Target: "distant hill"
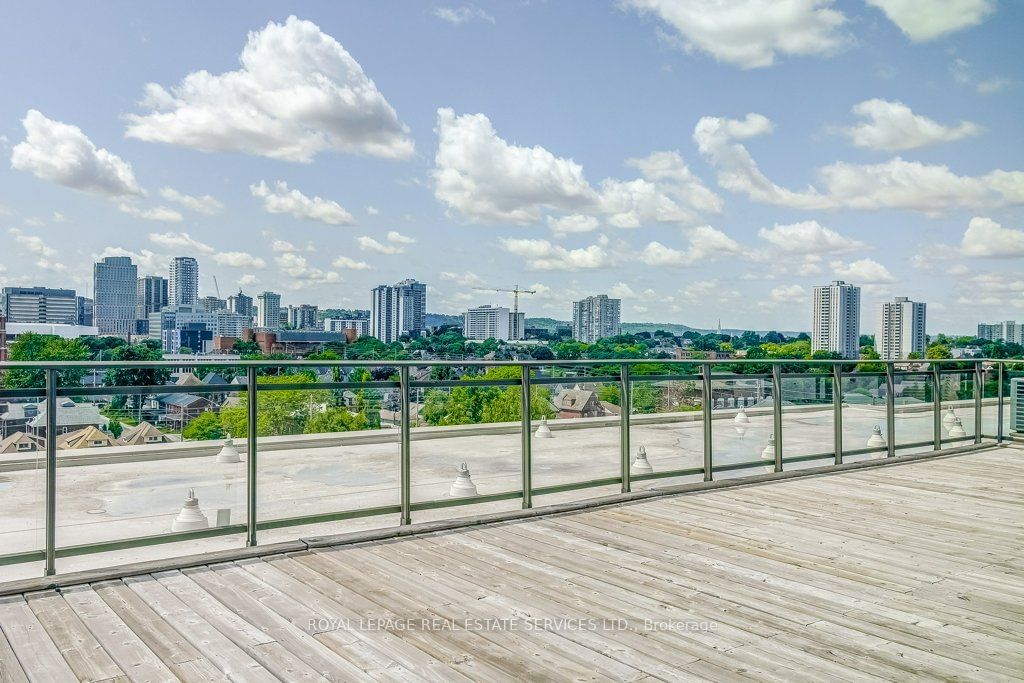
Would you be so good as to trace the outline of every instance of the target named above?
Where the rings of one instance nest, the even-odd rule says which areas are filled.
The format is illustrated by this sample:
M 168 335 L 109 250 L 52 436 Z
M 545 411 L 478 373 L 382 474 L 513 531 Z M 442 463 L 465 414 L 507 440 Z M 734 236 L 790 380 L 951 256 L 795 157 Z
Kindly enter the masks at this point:
M 437 327 L 445 325 L 458 325 L 460 326 L 464 323 L 461 315 L 454 315 L 431 313 L 425 313 L 425 323 L 428 328 L 433 327 Z
M 525 326 L 528 328 L 541 328 L 553 332 L 558 327 L 572 326 L 569 321 L 562 321 L 551 318 L 543 317 L 539 317 L 533 318 L 529 317 L 525 319 Z
M 669 332 L 676 336 L 681 335 L 685 332 L 696 329 L 682 324 L 666 323 L 654 323 L 641 322 L 637 323 L 621 323 L 623 333 L 628 334 L 635 334 L 643 332 L 647 332 L 651 333 L 660 330 Z
M 656 322 L 622 322 L 623 333 L 630 334 L 645 332 L 666 331 L 678 336 L 688 331 L 694 331 L 702 333 L 712 333 L 718 330 L 696 328 L 678 323 Z M 571 322 L 547 317 L 528 317 L 525 324 L 527 328 L 541 328 L 553 332 L 559 327 L 571 327 Z M 462 325 L 462 316 L 430 313 L 426 313 L 428 327 L 444 325 Z M 723 328 L 721 333 L 733 336 L 741 335 L 746 330 L 734 328 Z M 795 337 L 800 333 L 795 331 L 775 330 L 787 337 Z M 770 330 L 754 330 L 760 334 L 764 334 Z

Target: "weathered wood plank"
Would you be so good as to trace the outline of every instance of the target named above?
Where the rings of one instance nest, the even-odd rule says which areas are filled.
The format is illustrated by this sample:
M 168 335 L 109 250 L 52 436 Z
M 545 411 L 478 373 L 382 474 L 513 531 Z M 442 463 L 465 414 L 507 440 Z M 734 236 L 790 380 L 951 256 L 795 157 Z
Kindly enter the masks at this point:
M 78 679 L 28 605 L 22 596 L 0 598 L 0 626 L 18 660 L 23 671 L 30 681 L 77 681 Z
M 173 680 L 174 675 L 145 644 L 89 586 L 85 585 L 66 590 L 61 594 L 68 605 L 82 621 L 85 626 L 131 681 L 150 682 Z
M 54 591 L 47 591 L 26 596 L 27 603 L 77 677 L 82 681 L 101 681 L 122 678 L 126 675 L 113 660 L 61 596 Z

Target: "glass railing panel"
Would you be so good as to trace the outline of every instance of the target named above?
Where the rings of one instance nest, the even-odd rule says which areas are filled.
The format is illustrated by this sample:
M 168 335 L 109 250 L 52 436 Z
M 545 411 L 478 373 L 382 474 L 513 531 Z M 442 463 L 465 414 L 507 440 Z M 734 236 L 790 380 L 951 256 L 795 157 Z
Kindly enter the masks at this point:
M 1003 423 L 1002 432 L 1004 439 L 1016 438 L 1017 439 L 1024 438 L 1024 363 L 1008 363 L 1004 366 L 1003 379 Z
M 899 369 L 894 373 L 895 433 L 895 442 L 898 455 L 926 452 L 934 449 L 934 436 L 933 432 L 934 418 L 934 392 L 931 372 L 916 372 Z
M 540 394 L 536 401 L 548 404 L 551 417 L 533 424 L 532 447 L 532 475 L 535 507 L 620 492 L 620 429 L 621 397 L 619 377 L 620 364 L 574 366 L 570 362 L 535 368 L 532 385 Z
M 732 372 L 715 368 L 712 373 L 712 449 L 715 479 L 737 478 L 774 471 L 774 446 L 771 445 L 774 431 L 774 394 L 769 366 L 746 366 L 743 372 Z
M 411 494 L 413 523 L 521 509 L 522 405 L 521 368 L 516 366 L 464 367 L 449 366 L 442 369 L 426 367 L 413 368 L 413 387 L 410 399 L 411 431 Z M 531 414 L 539 418 L 553 415 L 545 388 L 535 388 Z
M 257 508 L 258 542 L 262 544 L 397 525 L 399 521 L 400 407 L 397 367 L 350 368 L 308 367 L 261 370 L 257 378 Z M 224 422 L 246 424 L 248 397 L 243 396 L 238 406 L 231 409 Z
M 0 497 L 3 512 L 0 516 L 0 582 L 42 576 L 44 568 L 42 553 L 45 548 L 45 485 L 45 425 L 37 418 L 45 409 L 43 393 L 45 382 L 42 371 L 8 371 L 0 375 L 0 389 L 23 394 L 0 397 Z
M 245 471 L 242 465 L 221 465 L 216 462 L 221 443 L 204 437 L 218 420 L 221 409 L 237 397 L 240 387 L 230 383 L 236 368 L 141 368 L 125 367 L 86 373 L 80 395 L 74 391 L 58 397 L 56 546 L 58 572 L 74 571 L 232 548 L 244 545 L 245 503 Z M 194 532 L 198 535 L 172 544 L 175 533 Z
M 858 367 L 855 372 L 844 373 L 842 381 L 843 410 L 842 408 L 843 458 L 844 463 L 886 457 L 889 437 L 886 416 L 886 382 L 884 374 L 873 367 L 867 368 Z
M 953 367 L 944 365 L 940 375 L 940 390 L 942 422 L 942 435 L 941 442 L 943 446 L 953 447 L 967 444 L 973 441 L 975 431 L 975 404 L 974 397 L 975 375 L 973 366 L 965 363 L 963 367 Z
M 673 365 L 639 365 L 632 368 L 630 426 L 630 455 L 631 475 L 635 478 L 631 489 L 636 490 L 703 480 L 703 456 L 702 383 L 699 366 Z
M 782 375 L 782 421 L 783 471 L 824 466 L 834 464 L 834 420 L 832 367 L 827 365 L 794 367 L 787 365 Z

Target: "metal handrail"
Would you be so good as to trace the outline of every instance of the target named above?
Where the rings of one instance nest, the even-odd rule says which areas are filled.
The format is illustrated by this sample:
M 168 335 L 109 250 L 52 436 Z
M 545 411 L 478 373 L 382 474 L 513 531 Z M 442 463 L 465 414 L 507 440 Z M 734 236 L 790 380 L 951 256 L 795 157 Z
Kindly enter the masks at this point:
M 620 359 L 567 361 L 472 361 L 390 360 L 242 361 L 223 363 L 222 367 L 245 368 L 246 385 L 97 387 L 83 393 L 80 387 L 58 386 L 58 370 L 70 368 L 125 367 L 184 367 L 213 365 L 204 361 L 90 362 L 0 362 L 0 369 L 27 368 L 44 370 L 45 385 L 34 395 L 45 399 L 47 434 L 45 456 L 46 506 L 44 548 L 0 556 L 0 565 L 42 559 L 46 576 L 55 574 L 57 558 L 244 532 L 246 546 L 256 546 L 260 531 L 398 512 L 400 525 L 412 524 L 412 512 L 520 498 L 524 509 L 532 507 L 537 496 L 618 484 L 625 495 L 631 492 L 632 483 L 673 477 L 700 476 L 709 483 L 717 473 L 772 465 L 777 473 L 787 464 L 831 459 L 832 467 L 842 465 L 844 456 L 881 453 L 894 458 L 900 450 L 930 446 L 937 452 L 946 444 L 972 441 L 977 446 L 986 438 L 1002 443 L 1004 391 L 1008 365 L 1019 361 L 1011 359 L 944 359 L 920 361 L 929 364 L 927 370 L 900 370 L 908 361 L 867 360 L 863 363 L 884 364 L 885 373 L 844 372 L 844 367 L 859 364 L 853 360 L 729 359 L 715 361 L 692 359 Z M 56 473 L 58 465 L 56 441 L 58 397 L 95 394 L 192 393 L 201 388 L 208 393 L 246 393 L 247 401 L 246 523 L 212 528 L 201 532 L 189 531 L 62 547 L 56 545 L 58 491 Z M 313 391 L 350 388 L 398 388 L 400 395 L 399 443 L 400 447 L 399 504 L 322 513 L 279 519 L 260 519 L 258 507 L 259 394 L 294 389 Z M 412 501 L 411 397 L 413 389 L 456 386 L 477 387 L 521 387 L 521 488 L 461 499 Z M 617 383 L 620 395 L 618 476 L 537 487 L 533 485 L 531 386 L 555 383 Z M 701 382 L 704 463 L 698 467 L 638 474 L 631 471 L 631 423 L 633 387 L 636 383 L 669 380 Z M 714 381 L 760 378 L 771 381 L 774 463 L 763 460 L 727 464 L 714 462 L 713 405 Z M 783 400 L 785 379 L 815 377 L 832 382 L 833 452 L 785 456 L 783 449 Z M 883 377 L 887 388 L 885 404 L 887 437 L 885 446 L 843 449 L 843 381 L 849 377 Z M 929 377 L 932 391 L 933 439 L 922 442 L 896 444 L 895 378 L 908 375 Z M 261 384 L 259 369 L 290 367 L 396 367 L 399 381 Z M 972 374 L 975 434 L 962 437 L 943 437 L 940 391 L 943 374 Z M 519 379 L 411 380 L 412 367 L 488 367 L 511 366 L 522 368 Z M 986 364 L 997 371 L 996 435 L 985 435 L 981 422 Z M 617 366 L 617 375 L 552 377 L 534 374 L 533 368 Z M 713 373 L 714 365 L 735 363 L 770 366 L 770 373 L 753 375 Z M 637 365 L 668 364 L 690 368 L 687 374 L 644 375 L 632 372 Z M 829 366 L 828 373 L 783 372 L 784 366 Z M 25 395 L 26 390 L 6 390 L 0 396 Z M 943 369 L 943 363 L 958 363 L 968 368 Z

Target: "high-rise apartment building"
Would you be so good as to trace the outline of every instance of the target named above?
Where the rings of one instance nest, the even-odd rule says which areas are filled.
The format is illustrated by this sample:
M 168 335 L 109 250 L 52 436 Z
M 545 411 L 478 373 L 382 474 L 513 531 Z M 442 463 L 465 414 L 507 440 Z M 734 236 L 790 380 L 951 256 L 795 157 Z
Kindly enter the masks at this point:
M 8 323 L 33 323 L 78 325 L 78 301 L 74 290 L 39 287 L 4 287 L 0 292 L 2 299 L 2 312 Z
M 907 297 L 897 297 L 891 302 L 879 303 L 875 341 L 875 349 L 883 360 L 897 360 L 907 358 L 910 353 L 918 353 L 923 357 L 927 343 L 925 330 L 926 314 L 926 303 L 910 301 Z
M 496 307 L 489 304 L 467 310 L 463 317 L 463 332 L 465 339 L 484 340 L 491 338 L 506 341 L 511 341 L 521 339 L 525 325 L 525 313 L 516 314 L 505 307 Z
M 368 336 L 370 333 L 370 322 L 368 318 L 343 319 L 331 318 L 325 318 L 322 322 L 324 331 L 329 332 L 342 332 L 347 329 L 355 330 L 356 336 L 359 337 Z
M 104 257 L 100 262 L 94 264 L 93 290 L 94 294 L 94 310 L 93 321 L 100 335 L 114 335 L 127 336 L 137 333 L 136 317 L 138 281 L 137 268 L 132 262 L 130 257 L 120 256 Z
M 240 289 L 237 294 L 228 297 L 227 303 L 228 311 L 250 317 L 254 317 L 254 311 L 253 298 L 244 294 Z
M 225 310 L 208 311 L 198 304 L 193 306 L 172 304 L 155 313 L 150 314 L 148 322 L 148 333 L 151 338 L 159 340 L 164 351 L 170 353 L 179 353 L 182 347 L 187 347 L 196 352 L 206 352 L 212 349 L 213 339 L 217 337 L 228 337 L 241 338 L 243 331 L 251 321 L 248 317 Z
M 280 329 L 281 299 L 281 295 L 270 291 L 266 291 L 256 297 L 258 301 L 255 327 L 265 329 Z
M 978 328 L 977 337 L 981 339 L 993 341 L 1002 341 L 1008 343 L 1024 344 L 1024 324 L 1009 320 L 992 324 L 979 323 Z
M 136 317 L 141 320 L 148 320 L 149 314 L 158 312 L 169 304 L 169 291 L 167 278 L 152 275 L 139 278 L 137 284 L 137 294 Z
M 174 257 L 169 266 L 169 303 L 173 305 L 182 305 L 193 306 L 197 304 L 199 299 L 199 269 L 198 262 L 192 257 Z
M 425 330 L 426 300 L 426 285 L 410 278 L 391 286 L 381 285 L 371 291 L 370 334 L 386 343 L 395 341 L 403 335 L 418 336 Z
M 826 286 L 815 287 L 813 300 L 812 327 L 812 351 L 826 351 L 836 353 L 845 358 L 859 358 L 860 318 L 860 288 L 856 286 L 837 280 Z
M 621 333 L 621 300 L 611 298 L 602 294 L 573 302 L 572 334 L 574 339 L 585 343 L 592 344 L 601 338 L 615 336 Z
M 312 330 L 318 328 L 318 306 L 307 304 L 302 304 L 298 306 L 289 305 L 287 308 L 287 324 L 289 328 L 300 330 Z
M 203 308 L 208 311 L 228 310 L 227 301 L 216 296 L 206 296 L 200 298 L 198 303 Z
M 82 326 L 89 327 L 93 326 L 94 303 L 93 299 L 82 296 L 76 296 L 77 310 L 77 325 Z

